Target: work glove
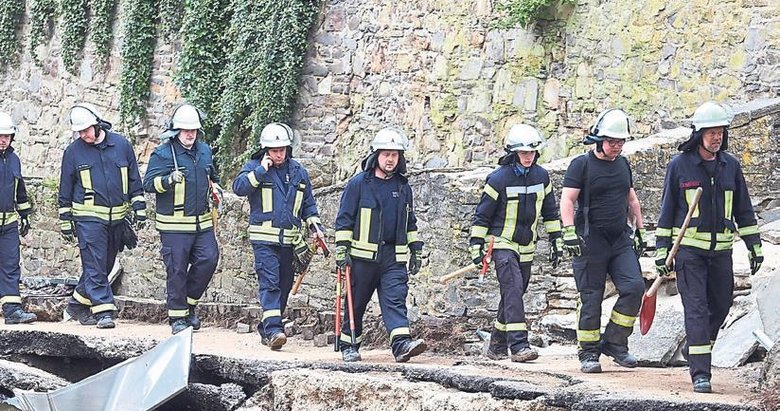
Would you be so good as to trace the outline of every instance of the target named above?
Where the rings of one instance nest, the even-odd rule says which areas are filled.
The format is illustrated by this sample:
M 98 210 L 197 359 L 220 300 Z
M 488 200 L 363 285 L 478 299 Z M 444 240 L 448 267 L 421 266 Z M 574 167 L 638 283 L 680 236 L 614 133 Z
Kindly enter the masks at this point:
M 674 261 L 672 260 L 671 266 L 666 266 L 666 259 L 668 255 L 668 248 L 658 248 L 656 251 L 656 258 L 655 262 L 657 274 L 660 276 L 669 276 L 674 270 Z
M 347 245 L 341 244 L 336 247 L 335 251 L 336 261 L 337 267 L 342 270 L 344 270 L 348 267 L 351 267 L 352 263 L 351 258 L 349 254 L 349 246 Z
M 293 264 L 295 272 L 300 273 L 307 271 L 312 258 L 314 253 L 309 246 L 306 241 L 301 241 L 299 244 L 295 245 L 294 252 L 295 255 Z
M 179 170 L 175 170 L 170 174 L 168 175 L 167 180 L 168 184 L 171 186 L 180 183 L 184 181 L 184 173 Z
M 582 249 L 580 239 L 576 233 L 575 226 L 567 226 L 563 228 L 563 249 L 567 252 L 570 257 L 576 257 L 582 255 Z
M 754 275 L 760 268 L 764 260 L 762 250 L 761 244 L 755 244 L 750 250 L 750 259 L 751 275 Z
M 563 256 L 564 244 L 563 238 L 559 236 L 550 240 L 550 251 L 549 260 L 552 264 L 553 268 L 555 268 L 559 265 L 560 259 Z
M 417 274 L 420 270 L 422 261 L 421 256 L 421 250 L 410 250 L 410 258 L 409 262 L 408 267 L 409 274 L 413 276 Z
M 138 209 L 140 210 L 135 210 L 133 211 L 134 221 L 134 227 L 138 230 L 145 228 L 147 220 L 145 209 Z
M 20 217 L 19 230 L 19 235 L 23 237 L 24 237 L 28 234 L 30 227 L 30 223 L 27 215 Z
M 475 244 L 470 246 L 470 253 L 473 264 L 479 269 L 482 269 L 485 255 L 482 244 Z
M 637 228 L 634 233 L 633 243 L 634 242 L 633 246 L 635 253 L 638 257 L 642 256 L 647 246 L 646 237 L 646 228 Z
M 73 221 L 69 220 L 60 220 L 60 226 L 62 238 L 68 243 L 72 243 L 76 242 L 76 238 L 77 238 Z

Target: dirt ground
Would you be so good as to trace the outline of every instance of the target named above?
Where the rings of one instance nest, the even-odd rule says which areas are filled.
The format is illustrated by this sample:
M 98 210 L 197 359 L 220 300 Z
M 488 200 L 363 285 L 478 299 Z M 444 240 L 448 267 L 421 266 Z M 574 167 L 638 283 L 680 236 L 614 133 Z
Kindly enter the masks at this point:
M 607 391 L 634 397 L 663 400 L 715 402 L 738 404 L 750 403 L 754 395 L 751 391 L 758 377 L 758 367 L 749 365 L 735 369 L 713 369 L 713 394 L 696 394 L 692 392 L 687 368 L 640 368 L 630 369 L 619 367 L 608 358 L 602 357 L 601 361 L 604 372 L 600 374 L 584 374 L 580 372 L 574 346 L 554 345 L 540 350 L 540 358 L 532 363 L 519 364 L 508 361 L 494 362 L 481 357 L 462 357 L 424 354 L 412 360 L 408 365 L 437 367 L 448 366 L 460 373 L 522 379 L 542 386 L 560 383 L 560 375 L 594 385 Z M 316 348 L 311 341 L 305 341 L 298 337 L 292 337 L 280 352 L 273 352 L 261 344 L 257 333 L 239 334 L 230 330 L 208 327 L 194 333 L 193 353 L 250 359 L 312 362 L 340 362 L 340 355 L 334 352 L 332 346 Z M 0 329 L 25 329 L 121 339 L 128 338 L 147 338 L 162 340 L 170 336 L 170 327 L 166 325 L 153 325 L 119 321 L 117 328 L 110 330 L 101 330 L 94 327 L 81 326 L 74 322 L 58 323 L 39 322 L 31 325 L 13 326 L 0 325 Z M 389 364 L 394 362 L 389 350 L 362 350 L 361 354 L 365 363 Z

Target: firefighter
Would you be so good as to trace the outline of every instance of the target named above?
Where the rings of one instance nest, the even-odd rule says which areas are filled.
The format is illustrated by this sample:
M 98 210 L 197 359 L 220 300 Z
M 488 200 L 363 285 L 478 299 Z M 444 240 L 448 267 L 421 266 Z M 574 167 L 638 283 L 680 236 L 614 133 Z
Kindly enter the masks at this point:
M 196 312 L 196 308 L 216 269 L 219 256 L 211 212 L 213 193 L 220 194 L 219 179 L 214 168 L 211 149 L 205 142 L 198 140 L 198 136 L 203 133 L 201 113 L 191 104 L 183 104 L 175 109 L 162 138 L 164 142 L 152 153 L 144 180 L 144 190 L 156 194 L 156 208 L 155 212 L 156 228 L 160 233 L 162 258 L 166 267 L 167 304 L 169 321 L 174 335 L 191 325 L 194 330 L 200 329 L 201 323 Z
M 599 357 L 602 353 L 612 358 L 620 366 L 634 368 L 638 360 L 628 351 L 628 337 L 632 332 L 644 291 L 644 284 L 637 256 L 644 250 L 644 228 L 639 201 L 633 187 L 633 179 L 629 161 L 621 155 L 623 145 L 630 136 L 629 117 L 620 109 L 610 109 L 601 113 L 589 130 L 583 143 L 596 145 L 594 149 L 572 160 L 565 174 L 561 202 L 564 248 L 574 258 L 572 263 L 576 286 L 579 292 L 577 338 L 582 373 L 601 373 Z M 601 333 L 601 307 L 608 273 L 620 294 L 613 308 L 605 332 Z M 631 230 L 629 223 L 637 228 Z M 575 219 L 575 202 L 577 206 Z
M 0 113 L 0 158 L 2 162 L 0 166 L 0 298 L 5 324 L 17 324 L 34 322 L 37 318 L 36 314 L 25 312 L 22 308 L 22 302 L 19 290 L 19 282 L 21 273 L 20 260 L 20 236 L 26 236 L 30 228 L 29 216 L 32 211 L 27 195 L 24 181 L 22 177 L 20 160 L 11 145 L 18 129 L 8 113 Z
M 418 237 L 411 189 L 405 176 L 406 166 L 404 154 L 409 141 L 403 132 L 394 128 L 385 128 L 378 132 L 371 143 L 370 153 L 362 162 L 362 172 L 350 179 L 341 197 L 339 210 L 336 221 L 336 253 L 337 267 L 343 270 L 351 266 L 352 291 L 353 295 L 356 344 L 352 345 L 348 315 L 343 316 L 344 320 L 339 344 L 344 362 L 361 361 L 359 350 L 362 338 L 362 319 L 368 303 L 376 289 L 384 323 L 390 339 L 392 351 L 396 362 L 406 362 L 411 358 L 424 352 L 427 347 L 423 339 L 412 340 L 407 313 L 408 275 L 418 274 L 421 264 L 421 253 L 423 244 Z
M 292 158 L 293 131 L 288 125 L 281 123 L 270 123 L 262 129 L 260 139 L 260 150 L 252 155 L 250 161 L 246 163 L 233 183 L 233 191 L 240 196 L 247 196 L 250 202 L 249 239 L 254 251 L 254 267 L 258 277 L 259 290 L 258 299 L 263 308 L 262 321 L 258 326 L 261 342 L 273 350 L 280 350 L 287 340 L 283 327 L 282 318 L 293 283 L 294 275 L 293 268 L 294 250 L 306 249 L 305 232 L 307 228 L 318 237 L 323 232 L 308 173 L 304 167 Z
M 493 259 L 500 287 L 501 297 L 487 355 L 491 359 L 497 360 L 506 359 L 508 348 L 513 362 L 524 362 L 538 359 L 538 352 L 529 346 L 527 327 L 524 310 L 523 295 L 528 287 L 537 238 L 537 226 L 541 216 L 552 247 L 550 256 L 555 267 L 563 251 L 560 222 L 557 205 L 548 173 L 545 169 L 538 165 L 539 151 L 545 144 L 539 131 L 529 125 L 514 125 L 506 137 L 504 149 L 507 153 L 499 159 L 500 167 L 489 175 L 474 216 L 469 243 L 473 263 L 482 269 L 487 237 L 491 235 L 494 240 Z
M 115 328 L 114 316 L 117 309 L 108 276 L 114 265 L 117 254 L 125 245 L 124 239 L 126 230 L 130 230 L 126 217 L 139 229 L 146 219 L 143 189 L 134 152 L 127 139 L 123 136 L 110 130 L 112 125 L 103 119 L 94 105 L 87 103 L 79 103 L 72 107 L 69 114 L 70 129 L 77 138 L 67 147 L 63 155 L 58 200 L 61 233 L 66 242 L 78 242 L 83 272 L 66 309 L 67 314 L 76 319 L 83 325 L 95 325 L 99 328 Z
M 757 221 L 740 164 L 733 156 L 725 152 L 728 148 L 728 129 L 733 115 L 725 108 L 715 102 L 706 102 L 694 111 L 691 137 L 677 148 L 682 153 L 671 160 L 666 171 L 661 208 L 656 235 L 657 241 L 656 267 L 659 275 L 667 275 L 674 269 L 677 273 L 677 283 L 684 308 L 687 356 L 694 392 L 711 393 L 711 350 L 733 301 L 733 282 L 732 247 L 735 234 L 742 238 L 750 253 L 751 274 L 756 274 L 763 261 L 760 236 Z M 672 244 L 672 238 L 677 236 L 694 193 L 699 186 L 704 190 L 671 267 L 666 266 L 665 261 Z

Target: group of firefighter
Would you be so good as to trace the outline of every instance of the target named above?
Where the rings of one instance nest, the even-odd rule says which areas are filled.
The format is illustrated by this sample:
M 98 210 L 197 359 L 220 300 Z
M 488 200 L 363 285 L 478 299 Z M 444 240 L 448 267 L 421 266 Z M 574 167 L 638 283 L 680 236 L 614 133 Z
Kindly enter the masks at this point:
M 645 288 L 638 259 L 646 247 L 644 224 L 629 162 L 620 152 L 630 136 L 630 118 L 621 109 L 608 109 L 596 117 L 583 142 L 595 147 L 572 161 L 565 174 L 559 205 L 547 171 L 537 163 L 545 141 L 538 129 L 522 123 L 509 128 L 497 169 L 489 174 L 475 212 L 468 242 L 474 267 L 494 262 L 501 297 L 487 353 L 492 360 L 533 361 L 540 355 L 529 344 L 523 297 L 530 280 L 541 218 L 550 242 L 549 258 L 556 267 L 565 253 L 570 256 L 578 293 L 577 326 L 578 354 L 582 373 L 601 373 L 600 354 L 612 357 L 619 366 L 636 367 L 637 359 L 628 351 L 628 339 L 638 315 Z M 201 326 L 196 308 L 215 271 L 219 257 L 214 216 L 223 196 L 211 151 L 202 134 L 203 113 L 189 103 L 176 107 L 141 179 L 134 151 L 125 137 L 113 131 L 94 105 L 82 102 L 70 108 L 69 121 L 74 138 L 63 154 L 58 199 L 60 227 L 64 240 L 77 243 L 83 271 L 65 313 L 84 325 L 113 329 L 117 312 L 109 277 L 119 251 L 136 246 L 135 231 L 146 223 L 144 192 L 156 194 L 155 226 L 160 234 L 162 259 L 166 267 L 167 309 L 172 333 Z M 675 271 L 684 309 L 687 340 L 685 351 L 695 392 L 711 392 L 711 348 L 733 301 L 732 245 L 737 234 L 748 247 L 752 274 L 763 262 L 758 225 L 739 162 L 727 151 L 731 111 L 717 103 L 706 102 L 693 113 L 691 134 L 667 167 L 656 235 L 656 269 L 664 277 Z M 395 361 L 404 362 L 426 350 L 425 341 L 412 338 L 406 304 L 409 276 L 420 272 L 423 243 L 418 236 L 412 191 L 405 174 L 408 139 L 402 129 L 384 128 L 375 135 L 359 172 L 346 183 L 335 222 L 336 262 L 339 279 L 346 278 L 348 304 L 337 315 L 336 346 L 346 362 L 360 361 L 364 312 L 375 290 Z M 250 206 L 248 235 L 253 251 L 262 315 L 258 328 L 262 343 L 279 351 L 287 340 L 282 319 L 296 272 L 305 271 L 312 254 L 311 238 L 324 245 L 324 232 L 307 170 L 292 158 L 294 131 L 285 123 L 270 123 L 262 129 L 259 146 L 231 184 L 234 193 L 248 198 Z M 20 237 L 29 233 L 31 207 L 22 177 L 19 159 L 11 144 L 18 129 L 8 114 L 0 113 L 0 298 L 6 325 L 35 322 L 36 315 L 23 310 L 19 290 L 20 266 Z M 603 333 L 600 320 L 607 275 L 611 278 L 619 294 Z M 693 213 L 671 267 L 666 261 L 691 206 Z M 703 189 L 698 205 L 691 203 L 698 188 Z

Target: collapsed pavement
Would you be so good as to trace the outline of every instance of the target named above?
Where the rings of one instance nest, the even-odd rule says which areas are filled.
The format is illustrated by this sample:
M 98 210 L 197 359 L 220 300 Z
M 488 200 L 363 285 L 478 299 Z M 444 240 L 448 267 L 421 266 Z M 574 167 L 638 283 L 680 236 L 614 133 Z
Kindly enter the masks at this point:
M 648 371 L 657 376 L 661 375 L 651 369 L 626 370 L 609 364 L 601 376 L 576 375 L 575 358 L 560 358 L 551 352 L 546 358 L 558 365 L 546 364 L 544 360 L 528 365 L 486 361 L 478 357 L 447 358 L 426 354 L 417 363 L 395 364 L 385 352 L 367 351 L 365 363 L 343 364 L 330 348 L 312 349 L 310 343 L 291 346 L 288 352 L 273 353 L 259 345 L 256 336 L 242 335 L 217 329 L 205 329 L 195 335 L 188 389 L 157 409 L 164 410 L 331 410 L 335 409 L 390 410 L 531 410 L 538 411 L 595 410 L 759 410 L 754 406 L 745 404 L 745 391 L 734 390 L 735 381 L 742 380 L 737 374 L 715 374 L 721 380 L 721 394 L 703 397 L 689 393 L 685 375 L 674 379 L 680 390 L 654 394 L 652 387 L 636 390 L 632 387 L 621 387 L 630 376 Z M 46 329 L 0 327 L 0 354 L 14 360 L 15 364 L 0 363 L 0 394 L 6 396 L 22 382 L 27 389 L 46 391 L 63 386 L 149 350 L 166 337 L 168 327 L 120 323 L 121 335 L 102 333 L 73 324 L 46 324 Z M 569 370 L 560 368 L 561 359 L 575 366 Z M 241 346 L 246 343 L 258 346 L 253 352 Z M 36 368 L 23 366 L 18 363 L 29 363 Z

